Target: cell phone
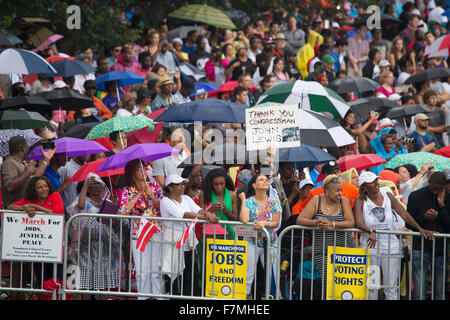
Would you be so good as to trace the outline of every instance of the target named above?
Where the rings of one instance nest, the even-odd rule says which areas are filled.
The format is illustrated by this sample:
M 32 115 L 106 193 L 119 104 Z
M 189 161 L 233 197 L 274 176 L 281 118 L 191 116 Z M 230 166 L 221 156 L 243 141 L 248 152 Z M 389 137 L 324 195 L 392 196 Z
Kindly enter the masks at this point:
M 55 144 L 54 141 L 50 141 L 42 143 L 43 150 L 44 149 L 53 149 L 55 148 Z
M 328 29 L 330 25 L 330 23 L 328 19 L 327 18 L 324 22 L 324 29 Z

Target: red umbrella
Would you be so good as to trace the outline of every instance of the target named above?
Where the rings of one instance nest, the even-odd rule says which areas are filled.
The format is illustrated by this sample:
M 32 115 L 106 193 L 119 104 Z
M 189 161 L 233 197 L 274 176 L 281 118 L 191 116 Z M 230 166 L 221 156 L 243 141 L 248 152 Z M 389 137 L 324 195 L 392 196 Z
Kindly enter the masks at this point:
M 107 158 L 103 158 L 95 161 L 85 163 L 72 177 L 69 182 L 76 182 L 85 181 L 86 178 L 89 173 L 94 172 L 100 177 L 106 177 L 116 175 L 123 175 L 124 173 L 124 168 L 121 168 L 113 170 L 107 170 L 99 172 L 95 172 L 100 166 Z
M 233 92 L 235 88 L 239 86 L 239 85 L 238 81 L 229 81 L 222 84 L 220 84 L 218 85 L 222 88 L 220 89 L 208 92 L 208 97 L 212 97 L 217 96 L 218 93 L 227 92 Z M 252 91 L 256 89 L 256 88 L 252 83 L 251 91 L 252 89 Z
M 162 121 L 158 123 L 154 123 L 154 129 L 151 131 L 148 130 L 148 127 L 138 130 L 132 131 L 127 133 L 127 145 L 128 147 L 138 143 L 155 143 L 162 128 L 164 124 Z M 147 115 L 146 116 L 153 120 L 154 120 L 165 111 L 165 107 L 158 110 Z
M 437 155 L 440 155 L 445 157 L 450 158 L 450 145 L 433 152 L 433 153 Z
M 357 154 L 355 155 L 347 155 L 340 158 L 335 162 L 340 166 L 341 172 L 346 171 L 354 167 L 357 171 L 368 168 L 376 166 L 386 162 L 386 160 L 375 154 Z
M 65 57 L 57 55 L 53 56 L 51 56 L 45 59 L 49 64 L 64 60 L 75 60 L 75 58 L 73 57 Z

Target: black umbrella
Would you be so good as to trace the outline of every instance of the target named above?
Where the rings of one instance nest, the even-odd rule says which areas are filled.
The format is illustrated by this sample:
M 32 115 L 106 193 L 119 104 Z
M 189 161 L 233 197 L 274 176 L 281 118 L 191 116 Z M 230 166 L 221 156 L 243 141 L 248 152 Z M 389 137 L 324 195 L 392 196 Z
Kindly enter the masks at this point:
M 368 78 L 364 77 L 348 77 L 346 78 L 336 79 L 331 83 L 330 88 L 340 94 L 352 92 L 362 92 L 375 91 L 379 86 L 379 84 L 372 80 Z
M 388 109 L 385 113 L 383 111 L 382 113 L 385 117 L 392 118 L 400 118 L 408 116 L 411 116 L 420 113 L 429 113 L 432 111 L 431 110 L 424 106 L 420 104 L 411 104 L 409 105 L 404 105 Z
M 382 26 L 390 25 L 391 24 L 401 23 L 403 22 L 399 19 L 393 16 L 386 14 L 381 13 L 383 14 L 380 14 L 380 21 Z M 353 26 L 367 25 L 367 23 L 368 19 L 373 15 L 371 14 L 366 14 L 364 15 L 363 15 L 357 19 L 355 21 L 352 25 Z
M 42 74 L 43 76 L 60 77 L 68 77 L 77 75 L 82 74 L 87 74 L 92 73 L 97 70 L 89 64 L 79 60 L 65 60 L 58 61 L 51 64 L 53 68 L 57 71 L 57 74 Z
M 14 97 L 10 97 L 0 101 L 0 110 L 9 109 L 14 109 L 23 108 L 30 111 L 42 111 L 49 110 L 53 109 L 51 103 L 44 98 L 40 96 L 18 96 Z
M 431 69 L 426 69 L 414 75 L 409 77 L 405 82 L 405 84 L 411 84 L 423 82 L 428 80 L 432 80 L 449 77 L 450 75 L 450 70 L 447 68 L 429 68 Z
M 14 46 L 18 44 L 22 44 L 24 42 L 19 38 L 13 33 L 3 28 L 0 28 L 0 45 Z
M 328 153 L 317 147 L 311 146 L 303 143 L 298 147 L 286 148 L 282 148 L 278 149 L 275 158 L 277 160 L 280 162 L 295 162 L 299 167 L 303 168 L 316 165 L 318 164 L 336 160 L 335 158 Z
M 65 130 L 63 137 L 70 137 L 84 139 L 93 127 L 99 123 L 100 122 L 87 122 L 85 123 L 81 122 L 81 123 L 78 121 L 73 124 L 72 123 L 66 131 L 66 126 L 64 126 Z M 77 121 L 75 120 L 73 121 L 69 121 L 72 122 Z
M 388 109 L 400 106 L 397 103 L 386 98 L 369 97 L 367 98 L 363 98 L 349 102 L 350 109 L 355 113 L 355 123 L 362 123 L 366 121 L 369 117 L 371 111 L 381 112 L 387 112 Z
M 44 97 L 47 100 L 53 105 L 54 109 L 73 110 L 77 110 L 86 108 L 90 108 L 94 106 L 93 99 L 79 93 L 73 91 L 67 90 L 53 90 L 51 91 L 38 93 L 37 95 Z

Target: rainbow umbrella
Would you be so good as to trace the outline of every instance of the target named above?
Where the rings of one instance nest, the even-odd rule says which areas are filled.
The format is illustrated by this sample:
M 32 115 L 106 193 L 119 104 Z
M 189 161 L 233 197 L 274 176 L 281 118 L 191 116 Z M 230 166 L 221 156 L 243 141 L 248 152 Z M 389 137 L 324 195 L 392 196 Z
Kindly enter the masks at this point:
M 181 7 L 174 11 L 168 14 L 168 17 L 200 22 L 213 26 L 224 29 L 236 29 L 235 25 L 230 18 L 225 15 L 225 13 L 220 10 L 210 6 L 203 4 L 192 4 Z
M 427 152 L 412 152 L 414 153 L 400 154 L 393 157 L 393 158 L 383 165 L 385 169 L 386 168 L 395 168 L 402 165 L 409 164 L 415 165 L 418 170 L 420 170 L 423 164 L 426 163 L 432 162 L 434 166 L 434 171 L 442 171 L 446 169 L 450 168 L 450 159 L 442 156 Z

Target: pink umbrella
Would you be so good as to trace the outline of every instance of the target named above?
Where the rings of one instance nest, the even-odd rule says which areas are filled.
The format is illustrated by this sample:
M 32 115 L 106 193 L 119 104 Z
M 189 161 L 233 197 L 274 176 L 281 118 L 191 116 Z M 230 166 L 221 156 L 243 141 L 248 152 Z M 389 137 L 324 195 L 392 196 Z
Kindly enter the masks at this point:
M 32 50 L 31 51 L 36 53 L 47 48 L 50 45 L 63 38 L 65 37 L 59 34 L 55 34 L 49 37 L 49 38 L 36 48 Z
M 430 57 L 445 57 L 449 56 L 450 40 L 450 34 L 448 35 L 442 36 L 435 40 L 431 45 L 426 47 L 425 50 L 425 56 Z

